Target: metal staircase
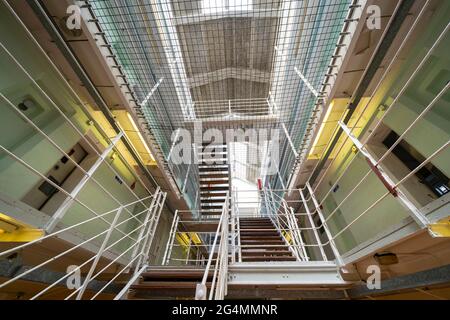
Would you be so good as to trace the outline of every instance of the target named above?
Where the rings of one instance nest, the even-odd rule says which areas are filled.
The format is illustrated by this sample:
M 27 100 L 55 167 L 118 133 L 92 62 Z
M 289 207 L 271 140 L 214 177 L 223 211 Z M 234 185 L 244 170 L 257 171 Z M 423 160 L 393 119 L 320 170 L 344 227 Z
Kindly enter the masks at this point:
M 201 282 L 205 271 L 204 267 L 189 265 L 184 265 L 182 266 L 149 266 L 131 286 L 127 296 L 128 300 L 171 298 L 194 298 L 197 284 Z M 211 287 L 211 282 L 213 273 L 209 271 L 206 285 L 208 289 Z
M 207 218 L 217 218 L 221 216 L 223 203 L 225 202 L 226 195 L 230 187 L 228 156 L 228 148 L 226 144 L 204 144 L 199 147 L 199 168 L 200 190 L 200 212 L 202 217 Z
M 289 249 L 276 227 L 273 223 L 270 218 L 244 218 L 240 220 L 240 236 L 241 248 L 242 262 L 271 261 L 296 261 L 296 258 Z
M 348 287 L 349 283 L 342 279 L 337 262 L 328 260 L 325 256 L 319 259 L 307 255 L 306 246 L 325 246 L 320 244 L 305 243 L 299 221 L 302 217 L 295 214 L 284 199 L 276 197 L 274 192 L 267 190 L 261 190 L 258 200 L 259 211 L 250 216 L 239 212 L 236 198 L 227 192 L 221 205 L 220 215 L 202 215 L 199 220 L 182 218 L 191 216 L 178 211 L 175 216 L 162 265 L 158 266 L 146 266 L 128 285 L 127 299 L 187 298 L 204 299 L 223 299 L 228 296 L 236 298 L 247 298 L 262 288 L 275 297 L 279 288 L 293 288 L 299 290 L 327 287 L 337 289 Z

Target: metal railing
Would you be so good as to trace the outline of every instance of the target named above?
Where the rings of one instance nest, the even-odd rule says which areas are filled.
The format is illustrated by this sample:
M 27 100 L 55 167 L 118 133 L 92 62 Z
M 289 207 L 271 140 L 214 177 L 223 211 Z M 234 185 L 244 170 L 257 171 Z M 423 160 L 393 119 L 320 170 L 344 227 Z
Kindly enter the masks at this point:
M 64 279 L 68 290 L 73 290 L 64 300 L 74 298 L 78 300 L 85 298 L 88 291 L 94 291 L 88 298 L 95 299 L 107 289 L 119 276 L 126 277 L 130 276 L 133 270 L 138 270 L 148 264 L 149 251 L 167 194 L 162 192 L 158 188 L 154 194 L 103 213 L 70 226 L 63 228 L 32 241 L 14 247 L 0 253 L 0 257 L 11 257 L 15 254 L 19 254 L 31 250 L 38 250 L 42 243 L 49 241 L 58 241 L 61 236 L 79 227 L 88 228 L 94 224 L 98 224 L 99 220 L 113 217 L 111 222 L 105 230 L 67 249 L 62 251 L 47 259 L 23 270 L 16 275 L 0 283 L 0 288 L 5 288 L 17 281 L 26 279 L 26 277 L 46 268 L 61 269 L 60 264 L 65 265 L 64 259 L 75 261 L 80 264 L 65 268 L 65 274 L 32 296 L 31 301 L 40 298 L 49 293 L 51 289 L 63 285 Z M 146 201 L 150 201 L 149 207 L 124 220 L 122 214 L 126 208 Z M 119 227 L 128 223 L 134 219 L 143 219 L 141 224 L 119 237 L 123 232 Z M 95 254 L 84 261 L 79 258 L 85 255 L 84 249 L 89 248 L 94 248 Z M 73 288 L 69 288 L 69 280 L 75 280 Z M 128 243 L 124 244 L 124 239 L 133 239 Z M 104 237 L 99 246 L 96 242 Z
M 207 282 L 210 277 L 210 271 L 212 262 L 216 256 L 213 274 L 209 291 L 208 300 L 223 300 L 227 293 L 227 281 L 229 252 L 229 193 L 227 193 L 223 207 L 222 212 L 212 246 L 210 251 L 208 260 L 203 277 L 202 282 L 197 285 L 195 300 L 206 300 L 208 291 L 207 288 Z
M 297 218 L 294 213 L 292 207 L 289 207 L 285 199 L 281 199 L 277 204 L 275 201 L 273 192 L 269 189 L 265 189 L 260 192 L 264 195 L 264 200 L 268 215 L 284 240 L 299 262 L 300 261 L 308 261 L 309 258 L 305 248 L 305 244 L 299 227 Z
M 241 118 L 250 117 L 266 117 L 274 115 L 267 100 L 263 98 L 257 98 L 253 99 L 245 99 L 225 100 L 203 101 L 196 101 L 194 107 L 197 120 L 198 119 L 214 119 L 237 116 Z
M 271 220 L 275 228 L 283 239 L 286 244 L 265 244 L 264 246 L 268 248 L 275 248 L 288 247 L 298 261 L 306 262 L 309 261 L 329 261 L 326 251 L 334 256 L 338 265 L 342 264 L 340 255 L 338 250 L 337 250 L 330 232 L 321 212 L 312 201 L 316 197 L 310 195 L 306 198 L 302 189 L 289 190 L 279 189 L 274 190 L 268 189 L 261 190 L 242 190 L 236 191 L 232 197 L 234 204 L 236 218 L 259 218 L 266 217 Z M 234 250 L 240 254 L 242 249 L 258 248 L 260 245 L 241 245 L 239 241 Z M 251 199 L 239 200 L 237 194 L 244 194 L 249 193 L 258 194 L 258 197 Z M 298 199 L 290 200 L 283 198 L 290 191 L 295 191 L 299 193 Z M 259 229 L 255 227 L 247 230 L 250 231 L 264 231 L 267 229 Z M 294 206 L 305 212 L 296 212 L 292 206 Z M 314 221 L 316 214 L 319 218 L 319 222 Z M 235 232 L 240 232 L 239 228 L 235 228 Z M 325 230 L 325 235 L 318 235 Z M 310 206 L 315 206 L 312 210 Z M 331 250 L 326 250 L 328 246 Z M 243 213 L 241 207 L 244 207 Z
M 205 266 L 208 260 L 209 253 L 213 246 L 213 241 L 216 234 L 214 231 L 205 230 L 204 228 L 212 228 L 219 223 L 219 219 L 207 220 L 197 220 L 181 216 L 187 213 L 192 213 L 192 211 L 177 210 L 174 216 L 170 230 L 169 235 L 161 265 L 167 265 L 180 266 L 184 265 Z
M 230 242 L 232 246 L 231 259 L 232 263 L 238 262 L 242 262 L 241 238 L 240 227 L 240 215 L 239 208 L 236 201 L 235 202 L 235 197 L 232 196 L 230 199 L 231 203 L 231 217 L 230 221 L 231 227 L 231 237 Z M 234 189 L 231 194 L 234 195 Z

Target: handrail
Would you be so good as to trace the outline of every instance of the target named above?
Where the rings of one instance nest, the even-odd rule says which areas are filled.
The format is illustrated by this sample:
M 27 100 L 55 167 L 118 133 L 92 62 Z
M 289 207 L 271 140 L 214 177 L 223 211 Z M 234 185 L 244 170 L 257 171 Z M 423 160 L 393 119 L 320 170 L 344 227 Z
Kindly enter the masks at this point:
M 162 265 L 166 265 L 169 263 L 172 250 L 174 245 L 174 241 L 176 237 L 176 232 L 179 220 L 178 212 L 179 212 L 177 209 L 174 215 L 171 227 L 169 234 L 169 236 L 166 247 L 164 255 L 162 261 Z
M 92 289 L 89 285 L 102 273 L 106 273 L 113 265 L 124 266 L 108 283 L 96 292 L 95 297 L 102 293 L 120 274 L 129 273 L 135 263 L 138 269 L 140 262 L 144 265 L 148 264 L 148 253 L 165 200 L 166 194 L 158 188 L 154 194 L 121 206 L 101 214 L 96 213 L 96 216 L 51 233 L 40 238 L 1 252 L 0 256 L 8 255 L 13 252 L 17 252 L 51 238 L 55 238 L 59 235 L 64 234 L 78 227 L 88 224 L 96 223 L 99 219 L 114 214 L 114 219 L 106 228 L 63 251 L 47 259 L 19 272 L 13 277 L 0 283 L 0 288 L 5 287 L 33 272 L 39 270 L 57 260 L 86 246 L 99 245 L 98 251 L 92 256 L 83 261 L 65 274 L 32 296 L 31 300 L 37 299 L 69 277 L 78 277 L 82 268 L 88 268 L 89 272 L 82 280 L 81 276 L 79 285 L 66 299 L 70 298 L 76 295 L 76 299 L 82 299 L 85 292 Z M 124 208 L 148 199 L 152 199 L 152 204 L 147 209 L 147 205 L 142 211 L 132 214 L 127 217 L 123 217 Z M 123 230 L 123 225 L 143 215 L 143 222 L 130 230 Z M 126 238 L 134 240 L 118 252 L 116 248 L 119 243 L 123 243 Z M 101 259 L 106 259 L 106 265 L 99 263 Z M 141 233 L 137 238 L 131 237 L 137 233 Z M 98 245 L 92 242 L 102 240 Z M 136 253 L 130 251 L 140 248 Z
M 273 210 L 270 211 L 269 217 L 277 228 L 281 236 L 295 256 L 297 260 L 301 261 L 306 260 L 303 252 L 304 248 L 297 236 L 298 229 L 293 226 L 293 222 L 290 216 L 291 212 L 286 202 L 285 202 L 283 198 L 279 204 L 280 205 L 278 210 L 274 204 L 273 194 L 274 194 L 272 190 L 265 189 L 262 191 L 265 195 L 265 199 L 268 206 L 270 203 Z M 285 233 L 282 232 L 282 230 L 288 231 L 290 235 L 291 241 L 286 237 Z M 279 210 L 282 210 L 283 214 L 278 214 L 278 211 Z M 266 197 L 269 191 L 270 197 Z
M 207 290 L 206 283 L 208 279 L 210 270 L 218 239 L 220 234 L 220 241 L 217 252 L 217 258 L 215 263 L 214 272 L 209 294 L 209 300 L 215 299 L 219 300 L 223 299 L 226 294 L 226 286 L 228 267 L 228 246 L 229 200 L 229 193 L 227 192 L 223 206 L 221 215 L 215 236 L 201 283 L 197 285 L 195 297 L 196 300 L 207 300 Z

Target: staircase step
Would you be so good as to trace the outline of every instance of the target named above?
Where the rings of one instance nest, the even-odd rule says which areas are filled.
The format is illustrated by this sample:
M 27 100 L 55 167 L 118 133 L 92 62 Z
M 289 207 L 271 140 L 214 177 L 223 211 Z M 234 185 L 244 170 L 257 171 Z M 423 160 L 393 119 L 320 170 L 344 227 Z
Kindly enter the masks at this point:
M 243 250 L 255 250 L 259 249 L 270 250 L 286 250 L 287 248 L 285 244 L 286 243 L 266 243 L 262 244 L 254 243 L 243 243 L 241 242 L 242 251 Z
M 286 251 L 286 246 L 283 244 L 274 244 L 276 245 L 275 247 L 272 245 L 255 245 L 253 244 L 249 246 L 247 245 L 242 245 L 241 243 L 241 251 L 243 252 L 244 250 L 248 251 L 249 250 L 264 249 L 270 251 Z
M 271 222 L 244 222 L 240 221 L 240 225 L 245 226 L 261 225 L 265 225 L 269 226 L 274 227 L 273 223 Z
M 225 196 L 224 198 L 201 198 L 201 202 L 204 203 L 224 203 L 226 199 L 225 200 Z
M 269 228 L 276 229 L 273 225 L 265 224 L 240 224 L 241 229 L 242 228 L 251 229 L 255 228 L 264 227 Z
M 215 211 L 201 210 L 200 212 L 202 216 L 208 216 L 206 215 L 215 216 L 220 216 L 222 213 L 222 211 Z
M 199 166 L 199 171 L 201 174 L 205 172 L 205 173 L 210 172 L 216 172 L 229 171 L 229 169 L 228 165 L 201 165 L 203 166 Z
M 204 178 L 211 179 L 224 179 L 228 180 L 229 178 L 229 174 L 227 173 L 209 173 L 207 174 L 201 174 L 200 177 L 200 181 L 209 181 Z
M 242 218 L 240 218 L 240 225 L 269 225 L 273 227 L 274 227 L 274 224 L 270 221 L 251 222 L 249 221 L 242 221 Z
M 178 271 L 149 271 L 142 274 L 143 281 L 149 281 L 165 279 L 177 280 L 178 281 L 193 279 L 201 280 L 204 274 L 204 270 L 182 270 Z M 209 275 L 212 276 L 212 273 Z
M 203 203 L 202 201 L 202 208 L 209 209 L 207 208 L 214 209 L 222 209 L 223 207 L 223 203 L 221 202 L 217 202 Z
M 240 230 L 240 232 L 241 238 L 245 238 L 258 237 L 264 236 L 271 239 L 274 238 L 281 239 L 282 237 L 277 232 L 259 231 L 252 232 L 248 231 Z
M 292 256 L 293 257 L 285 256 L 242 256 L 242 261 L 245 262 L 256 262 L 263 261 L 261 262 L 268 261 L 296 261 L 296 258 Z
M 227 193 L 224 191 L 219 190 L 215 191 L 201 191 L 201 193 L 200 193 L 202 197 L 225 197 Z
M 174 290 L 179 289 L 195 289 L 197 284 L 200 282 L 196 281 L 151 281 L 145 282 L 145 281 L 131 286 L 131 289 L 136 290 L 162 289 L 166 289 L 166 290 L 170 289 Z
M 272 235 L 256 234 L 252 235 L 246 234 L 241 234 L 241 240 L 247 241 L 250 240 L 261 240 L 274 241 L 278 240 L 279 241 L 283 241 L 282 237 L 281 237 L 278 235 Z
M 215 187 L 215 185 L 222 185 L 227 187 L 228 189 L 229 187 L 229 181 L 228 179 L 226 180 L 202 180 L 200 181 L 200 185 L 203 187 Z
M 256 231 L 262 230 L 266 231 L 267 230 L 271 230 L 275 231 L 278 229 L 276 229 L 272 226 L 267 226 L 261 225 L 263 226 L 240 226 L 240 229 L 243 230 L 253 231 L 258 230 Z
M 292 252 L 284 249 L 282 250 L 266 250 L 260 251 L 262 250 L 257 251 L 253 249 L 243 249 L 241 252 L 242 256 L 274 256 L 272 255 L 281 256 L 292 256 Z
M 229 189 L 229 185 L 223 186 L 210 186 L 206 185 L 202 186 L 201 184 L 200 189 L 203 192 L 220 191 L 228 191 Z
M 260 231 L 242 230 L 241 228 L 240 232 L 241 236 L 242 237 L 251 236 L 249 237 L 258 236 L 259 236 L 278 237 L 280 237 L 280 235 L 277 231 L 273 230 Z
M 206 165 L 223 165 L 228 164 L 228 159 L 227 157 L 223 157 L 205 158 L 204 156 L 200 159 L 199 160 L 199 164 Z

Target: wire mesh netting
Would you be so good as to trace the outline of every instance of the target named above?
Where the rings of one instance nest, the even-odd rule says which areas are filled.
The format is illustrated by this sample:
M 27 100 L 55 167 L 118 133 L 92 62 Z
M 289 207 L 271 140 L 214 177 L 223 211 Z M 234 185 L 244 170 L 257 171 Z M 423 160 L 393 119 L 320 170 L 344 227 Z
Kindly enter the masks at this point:
M 350 0 L 312 0 L 308 1 L 280 0 L 198 0 L 194 1 L 174 0 L 86 0 L 91 7 L 116 55 L 126 76 L 140 103 L 142 111 L 166 159 L 171 151 L 173 132 L 180 128 L 193 129 L 193 123 L 201 123 L 204 128 L 213 127 L 221 129 L 233 128 L 276 129 L 286 128 L 294 146 L 298 151 L 303 140 L 322 86 L 350 4 Z M 277 165 L 278 173 L 267 177 L 267 181 L 276 189 L 287 183 L 296 159 L 286 134 L 282 130 L 277 143 L 280 154 Z M 188 165 L 176 165 L 174 171 L 176 181 L 181 185 L 188 170 Z M 195 173 L 190 173 L 189 183 L 195 188 Z M 251 163 L 264 165 L 265 161 L 254 159 Z M 258 157 L 258 152 L 247 152 L 249 157 Z M 256 179 L 257 173 L 248 174 Z

